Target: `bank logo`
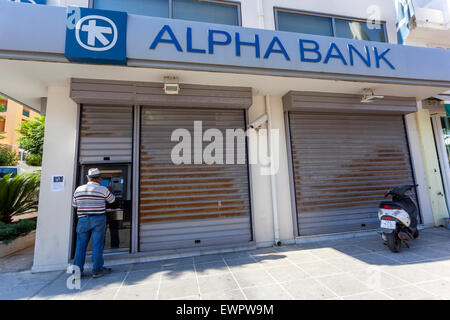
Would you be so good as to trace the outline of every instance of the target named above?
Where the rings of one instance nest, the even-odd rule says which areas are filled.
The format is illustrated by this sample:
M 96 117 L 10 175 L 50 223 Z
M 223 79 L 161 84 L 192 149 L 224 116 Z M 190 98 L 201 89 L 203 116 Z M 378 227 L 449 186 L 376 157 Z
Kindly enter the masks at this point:
M 83 62 L 101 64 L 113 64 L 126 65 L 126 53 L 127 13 L 120 12 L 87 8 L 72 7 L 68 8 L 66 30 L 66 41 L 65 54 L 68 59 L 73 62 Z
M 114 47 L 117 42 L 118 36 L 117 31 L 117 27 L 111 19 L 104 17 L 96 15 L 91 15 L 83 18 L 78 21 L 75 32 L 77 43 L 82 47 L 88 50 L 93 51 L 106 51 Z M 87 43 L 83 42 L 82 38 L 81 33 L 86 33 Z

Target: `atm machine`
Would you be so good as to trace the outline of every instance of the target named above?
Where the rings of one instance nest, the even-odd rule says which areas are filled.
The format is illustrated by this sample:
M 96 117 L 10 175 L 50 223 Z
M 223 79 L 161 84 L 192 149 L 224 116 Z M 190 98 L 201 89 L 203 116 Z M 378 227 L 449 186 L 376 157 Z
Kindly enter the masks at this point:
M 131 190 L 131 165 L 127 164 L 109 164 L 96 164 L 82 165 L 81 167 L 79 180 L 81 185 L 87 183 L 87 174 L 89 169 L 94 168 L 98 168 L 101 173 L 101 180 L 100 184 L 106 187 L 115 195 L 116 201 L 111 204 L 107 203 L 106 210 L 107 225 L 105 239 L 105 252 L 129 251 L 131 242 L 131 229 L 132 213 Z M 92 249 L 89 246 L 88 250 Z

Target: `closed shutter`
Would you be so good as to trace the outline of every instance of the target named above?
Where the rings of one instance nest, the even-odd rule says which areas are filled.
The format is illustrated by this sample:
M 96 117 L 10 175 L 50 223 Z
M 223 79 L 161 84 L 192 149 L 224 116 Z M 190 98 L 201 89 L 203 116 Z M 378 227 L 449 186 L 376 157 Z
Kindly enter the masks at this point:
M 97 163 L 106 161 L 113 162 L 132 162 L 132 141 L 133 123 L 132 106 L 105 106 L 83 105 L 81 111 L 81 121 L 79 149 L 79 157 L 80 163 Z
M 140 251 L 166 251 L 210 247 L 230 247 L 236 245 L 248 244 L 252 239 L 251 232 L 248 164 L 186 164 L 174 165 L 171 158 L 172 148 L 180 142 L 171 142 L 171 135 L 174 129 L 183 128 L 188 130 L 194 140 L 194 121 L 202 121 L 203 132 L 210 128 L 219 129 L 223 134 L 225 143 L 225 129 L 245 129 L 245 110 L 189 109 L 178 109 L 142 107 L 141 130 L 140 193 Z M 245 143 L 238 148 L 247 156 Z M 202 142 L 204 147 L 211 142 Z
M 297 212 L 300 236 L 357 231 L 377 228 L 379 224 L 377 215 L 379 202 L 384 199 L 384 194 L 393 187 L 405 184 L 413 184 L 413 177 L 403 119 L 401 115 L 383 115 L 315 113 L 290 112 L 289 115 Z

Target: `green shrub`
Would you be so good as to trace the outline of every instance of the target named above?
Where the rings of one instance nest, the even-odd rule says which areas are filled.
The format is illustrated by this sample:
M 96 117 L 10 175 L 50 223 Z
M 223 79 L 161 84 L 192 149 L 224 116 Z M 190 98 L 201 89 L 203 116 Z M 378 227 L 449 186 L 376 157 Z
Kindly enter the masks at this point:
M 12 222 L 12 217 L 18 215 L 32 211 L 37 209 L 38 205 L 38 200 L 40 181 L 40 173 L 34 174 L 30 174 L 21 174 L 17 175 L 13 178 L 11 178 L 11 174 L 6 175 L 0 179 L 0 221 L 8 224 Z
M 42 164 L 42 156 L 37 154 L 28 154 L 25 160 L 27 165 L 32 166 L 41 166 Z
M 0 242 L 8 243 L 19 237 L 27 234 L 36 229 L 36 222 L 31 220 L 24 219 L 19 221 L 18 223 L 12 224 L 6 224 L 0 221 Z
M 0 166 L 17 166 L 19 158 L 19 156 L 16 152 L 12 151 L 9 150 L 8 147 L 4 146 L 0 146 Z

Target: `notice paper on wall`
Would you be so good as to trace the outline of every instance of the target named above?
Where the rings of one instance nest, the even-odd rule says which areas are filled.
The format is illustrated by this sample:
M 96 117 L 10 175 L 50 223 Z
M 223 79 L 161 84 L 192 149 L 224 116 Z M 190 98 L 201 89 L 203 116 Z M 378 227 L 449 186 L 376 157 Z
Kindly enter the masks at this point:
M 65 178 L 65 176 L 63 175 L 54 175 L 52 176 L 51 191 L 54 192 L 60 192 L 64 190 Z

